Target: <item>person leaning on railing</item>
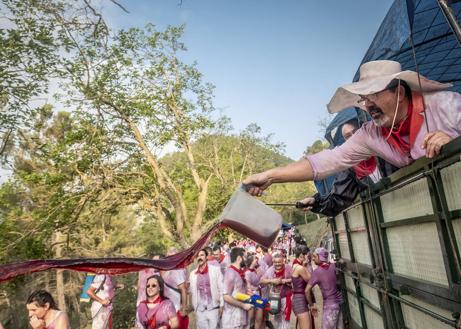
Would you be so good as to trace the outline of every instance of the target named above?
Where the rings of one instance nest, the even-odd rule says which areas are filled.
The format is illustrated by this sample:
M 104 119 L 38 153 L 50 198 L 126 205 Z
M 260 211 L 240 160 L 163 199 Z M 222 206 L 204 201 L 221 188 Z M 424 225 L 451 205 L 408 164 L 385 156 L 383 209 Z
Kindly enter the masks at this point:
M 416 159 L 425 156 L 431 158 L 439 154 L 444 145 L 461 134 L 461 94 L 444 90 L 452 85 L 429 80 L 413 71 L 402 71 L 398 62 L 384 60 L 368 62 L 360 66 L 360 80 L 339 88 L 328 105 L 330 112 L 335 112 L 351 106 L 359 106 L 370 114 L 372 121 L 365 123 L 355 134 L 339 147 L 304 156 L 298 161 L 283 167 L 279 167 L 249 176 L 244 181 L 250 194 L 260 196 L 272 183 L 293 182 L 321 179 L 356 165 L 372 156 L 377 156 L 399 168 L 408 165 Z

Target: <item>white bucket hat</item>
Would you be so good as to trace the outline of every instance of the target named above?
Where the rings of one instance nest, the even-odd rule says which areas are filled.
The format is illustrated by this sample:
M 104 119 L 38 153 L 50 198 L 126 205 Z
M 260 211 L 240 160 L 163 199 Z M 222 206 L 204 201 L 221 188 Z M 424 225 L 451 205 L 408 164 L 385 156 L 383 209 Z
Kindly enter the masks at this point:
M 358 107 L 359 95 L 368 95 L 376 93 L 385 89 L 392 80 L 397 78 L 405 81 L 409 86 L 413 90 L 419 91 L 418 73 L 411 71 L 402 71 L 400 63 L 388 60 L 377 60 L 368 62 L 360 66 L 360 78 L 358 82 L 351 83 L 338 88 L 334 95 L 327 106 L 329 113 L 335 113 L 352 106 Z M 421 85 L 423 92 L 429 92 L 442 90 L 451 87 L 452 83 L 442 83 L 428 79 L 420 75 Z

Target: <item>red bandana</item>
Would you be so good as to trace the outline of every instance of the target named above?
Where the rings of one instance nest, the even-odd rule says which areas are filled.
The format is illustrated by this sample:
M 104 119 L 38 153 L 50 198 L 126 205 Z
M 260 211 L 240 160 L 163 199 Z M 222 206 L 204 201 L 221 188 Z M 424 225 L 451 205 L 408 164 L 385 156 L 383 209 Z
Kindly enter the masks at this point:
M 284 278 L 285 272 L 285 266 L 283 266 L 283 269 L 279 271 L 276 271 L 274 268 L 275 272 L 275 277 L 278 278 Z
M 197 274 L 207 274 L 208 272 L 208 264 L 207 262 L 201 271 L 200 266 L 197 268 Z
M 239 269 L 232 265 L 230 265 L 230 268 L 237 272 L 243 281 L 245 282 L 245 271 L 243 269 Z
M 326 270 L 327 269 L 329 268 L 330 264 L 329 262 L 323 262 L 318 266 Z
M 386 138 L 390 132 L 390 136 L 387 141 L 391 146 L 395 148 L 404 155 L 408 155 L 410 151 L 411 145 L 403 139 L 403 136 L 410 136 L 410 131 L 413 109 L 413 105 L 411 101 L 408 106 L 407 116 L 405 120 L 399 124 L 396 129 L 393 128 L 381 127 L 382 136 Z
M 292 266 L 296 265 L 297 264 L 302 266 L 302 264 L 297 258 L 293 260 Z
M 361 162 L 357 165 L 353 167 L 354 171 L 356 175 L 359 180 L 365 177 L 370 175 L 375 171 L 377 164 L 377 162 L 375 157 L 371 157 L 367 160 L 365 160 Z

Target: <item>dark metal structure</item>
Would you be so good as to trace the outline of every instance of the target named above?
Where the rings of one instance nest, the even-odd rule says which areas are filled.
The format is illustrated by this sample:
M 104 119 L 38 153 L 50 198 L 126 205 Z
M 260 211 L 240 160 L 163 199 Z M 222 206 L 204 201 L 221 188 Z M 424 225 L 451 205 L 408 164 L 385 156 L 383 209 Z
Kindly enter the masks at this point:
M 444 146 L 444 152 L 435 160 L 421 159 L 410 166 L 399 171 L 362 195 L 362 201 L 330 220 L 340 261 L 341 279 L 350 328 L 367 328 L 371 329 L 388 328 L 423 328 L 434 329 L 455 327 L 461 308 L 461 261 L 460 257 L 461 241 L 461 137 Z
M 424 158 L 398 171 L 361 195 L 361 201 L 330 220 L 341 272 L 340 279 L 345 299 L 345 312 L 350 328 L 386 329 L 437 329 L 458 327 L 461 308 L 461 136 L 445 146 L 441 155 L 433 160 Z M 443 82 L 453 82 L 453 91 L 461 92 L 461 29 L 459 23 L 461 16 L 461 0 L 395 0 L 361 63 L 379 59 L 389 59 L 399 61 L 404 69 L 419 71 L 426 77 Z

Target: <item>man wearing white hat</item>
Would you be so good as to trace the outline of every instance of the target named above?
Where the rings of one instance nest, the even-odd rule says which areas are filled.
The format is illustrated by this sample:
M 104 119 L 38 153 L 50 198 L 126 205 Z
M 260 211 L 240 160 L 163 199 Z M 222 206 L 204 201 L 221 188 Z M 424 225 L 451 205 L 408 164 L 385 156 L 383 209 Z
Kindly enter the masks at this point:
M 321 179 L 353 166 L 372 156 L 378 156 L 397 167 L 402 167 L 425 155 L 430 158 L 440 153 L 441 147 L 461 134 L 461 94 L 444 90 L 452 85 L 429 80 L 413 71 L 402 71 L 399 62 L 382 60 L 365 63 L 360 67 L 360 81 L 339 87 L 327 107 L 330 112 L 336 112 L 351 106 L 359 106 L 371 115 L 372 121 L 366 123 L 349 139 L 339 147 L 303 157 L 302 159 L 287 166 L 274 168 L 248 177 L 243 183 L 252 186 L 247 190 L 253 195 L 261 195 L 263 191 L 273 183 L 292 182 Z

